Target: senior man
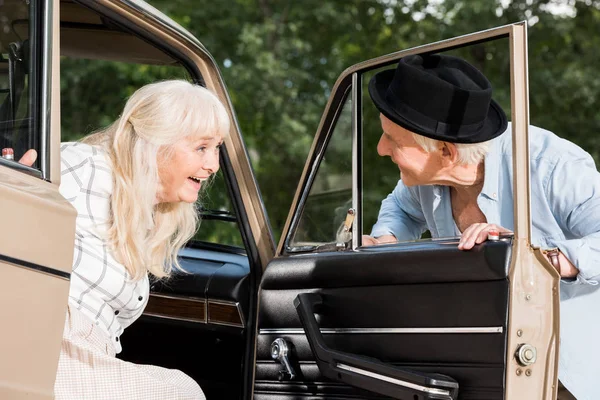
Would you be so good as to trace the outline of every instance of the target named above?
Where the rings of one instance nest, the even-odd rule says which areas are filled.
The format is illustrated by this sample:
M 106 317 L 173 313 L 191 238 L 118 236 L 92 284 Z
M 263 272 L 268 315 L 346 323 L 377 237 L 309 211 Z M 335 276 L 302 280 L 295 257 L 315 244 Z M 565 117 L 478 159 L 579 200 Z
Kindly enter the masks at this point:
M 369 236 L 363 236 L 363 244 L 368 245 L 418 239 L 426 229 L 435 237 L 460 236 L 459 249 L 467 250 L 484 241 L 492 231 L 509 232 L 513 229 L 512 154 L 512 137 L 505 113 L 492 98 L 491 84 L 482 73 L 462 59 L 445 55 L 407 56 L 400 60 L 396 69 L 378 72 L 369 82 L 369 93 L 379 111 L 383 133 L 377 147 L 380 156 L 389 156 L 401 171 L 401 179 L 390 195 L 383 200 L 378 219 Z M 595 381 L 600 375 L 600 352 L 597 341 L 600 336 L 600 322 L 596 316 L 600 303 L 600 291 L 596 290 L 600 276 L 600 176 L 590 155 L 574 144 L 540 128 L 530 126 L 531 201 L 532 209 L 532 244 L 547 250 L 547 257 L 561 275 L 561 349 L 559 357 L 559 380 L 573 395 L 562 388 L 557 399 L 600 399 L 600 389 Z

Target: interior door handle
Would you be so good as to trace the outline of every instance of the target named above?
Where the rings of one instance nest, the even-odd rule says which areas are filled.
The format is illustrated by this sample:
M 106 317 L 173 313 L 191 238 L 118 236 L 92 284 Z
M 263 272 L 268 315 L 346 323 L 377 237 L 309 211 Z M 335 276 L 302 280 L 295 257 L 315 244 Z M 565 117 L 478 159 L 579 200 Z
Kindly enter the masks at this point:
M 302 293 L 295 298 L 294 304 L 321 374 L 330 379 L 341 382 L 373 392 L 385 395 L 396 399 L 413 400 L 455 400 L 458 395 L 458 384 L 453 378 L 440 374 L 423 373 L 395 367 L 370 357 L 343 352 L 331 349 L 326 345 L 314 314 L 323 303 L 323 299 L 320 294 L 312 293 Z

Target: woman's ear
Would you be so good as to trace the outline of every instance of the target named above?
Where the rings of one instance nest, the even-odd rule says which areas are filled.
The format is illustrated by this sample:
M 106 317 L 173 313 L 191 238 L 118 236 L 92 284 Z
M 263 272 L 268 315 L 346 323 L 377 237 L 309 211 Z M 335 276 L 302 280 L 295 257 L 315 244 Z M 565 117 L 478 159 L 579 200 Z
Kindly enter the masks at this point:
M 448 165 L 455 164 L 458 159 L 458 152 L 455 144 L 447 142 L 442 142 L 441 152 L 442 156 L 442 161 L 444 165 Z

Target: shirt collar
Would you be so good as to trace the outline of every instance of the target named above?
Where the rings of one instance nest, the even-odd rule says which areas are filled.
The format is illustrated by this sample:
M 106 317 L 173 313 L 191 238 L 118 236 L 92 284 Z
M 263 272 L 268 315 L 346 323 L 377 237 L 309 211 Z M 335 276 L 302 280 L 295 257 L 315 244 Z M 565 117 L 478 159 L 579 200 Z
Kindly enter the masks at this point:
M 500 157 L 501 145 L 498 139 L 494 139 L 490 144 L 490 148 L 484 159 L 484 184 L 482 188 L 481 194 L 492 200 L 497 201 L 499 196 L 498 191 L 498 186 L 500 163 Z

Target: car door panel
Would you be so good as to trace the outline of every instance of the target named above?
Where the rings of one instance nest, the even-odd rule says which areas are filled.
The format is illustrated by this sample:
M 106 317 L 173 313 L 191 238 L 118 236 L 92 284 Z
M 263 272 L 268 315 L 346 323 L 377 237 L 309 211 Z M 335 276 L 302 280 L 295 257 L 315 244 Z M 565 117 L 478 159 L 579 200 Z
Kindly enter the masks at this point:
M 261 287 L 255 383 L 255 398 L 270 398 L 273 391 L 281 398 L 301 398 L 334 394 L 344 397 L 365 395 L 362 391 L 331 383 L 321 375 L 293 304 L 297 294 L 317 292 L 322 295 L 325 305 L 318 315 L 320 327 L 327 345 L 336 350 L 375 358 L 395 366 L 421 372 L 445 374 L 457 380 L 460 386 L 460 398 L 503 399 L 503 392 L 508 296 L 507 276 L 511 253 L 511 240 L 505 239 L 479 246 L 470 253 L 458 250 L 456 241 L 437 243 L 433 242 L 391 246 L 384 252 L 363 251 L 313 255 L 300 255 L 272 261 L 265 273 Z M 284 338 L 293 349 L 291 359 L 299 370 L 298 379 L 289 382 L 278 381 L 282 366 L 271 359 L 271 343 L 278 338 Z
M 196 319 L 204 319 L 204 323 L 230 326 L 243 328 L 247 319 L 249 295 L 249 267 L 247 257 L 242 254 L 227 253 L 216 251 L 187 248 L 180 252 L 180 261 L 183 271 L 176 271 L 170 279 L 157 282 L 151 286 L 151 298 L 144 315 L 155 316 L 174 317 L 178 314 L 174 311 L 166 312 L 157 310 L 159 299 L 170 299 L 170 303 L 175 307 L 179 300 L 191 299 L 204 300 L 205 315 L 194 315 Z M 179 312 L 186 313 L 186 307 L 182 306 Z
M 0 399 L 24 399 L 49 400 L 54 398 L 53 391 L 65 320 L 73 253 L 76 212 L 67 200 L 59 194 L 60 174 L 60 129 L 58 47 L 58 2 L 33 2 L 9 1 L 2 4 L 2 16 L 6 26 L 0 44 L 4 60 L 9 52 L 10 68 L 0 68 L 3 92 L 0 108 L 0 129 L 2 148 L 12 148 L 15 160 L 2 158 L 0 162 L 0 272 L 3 284 L 0 294 L 0 319 L 3 328 L 0 343 Z M 31 147 L 38 152 L 38 160 L 30 167 L 16 162 Z
M 208 244 L 206 248 L 185 248 L 180 253 L 180 262 L 184 271 L 175 271 L 169 279 L 153 283 L 148 304 L 141 318 L 122 334 L 123 350 L 119 357 L 132 362 L 153 364 L 182 370 L 200 384 L 207 397 L 226 398 L 239 398 L 242 382 L 241 366 L 244 356 L 246 325 L 248 320 L 250 287 L 249 280 L 250 270 L 247 256 L 239 249 L 230 253 L 211 248 Z M 155 346 L 166 338 L 175 338 L 168 346 Z
M 292 205 L 275 258 L 266 269 L 259 294 L 259 302 L 254 399 L 381 398 L 375 393 L 412 400 L 431 398 L 488 399 L 556 398 L 558 314 L 558 277 L 537 250 L 531 246 L 529 191 L 526 23 L 517 23 L 386 55 L 349 67 L 337 80 L 322 118 Z M 363 121 L 363 95 L 369 77 L 381 68 L 390 68 L 404 56 L 457 50 L 491 41 L 504 40 L 508 55 L 513 151 L 514 180 L 511 194 L 514 199 L 514 234 L 481 244 L 469 251 L 458 250 L 458 238 L 439 239 L 365 247 L 361 237 L 369 227 L 363 225 L 363 210 L 374 205 L 373 193 L 364 192 L 363 157 L 367 150 L 363 141 L 376 126 Z M 399 367 L 418 379 L 419 374 L 443 374 L 458 382 L 458 393 L 433 393 L 430 386 L 415 386 L 410 374 L 406 374 L 408 380 L 392 379 Z M 351 185 L 352 198 L 311 208 L 323 193 L 348 191 Z M 289 362 L 298 372 L 291 377 L 285 364 L 273 361 L 272 356 L 281 361 L 280 348 L 289 347 Z M 524 349 L 530 350 L 527 359 L 519 352 Z

